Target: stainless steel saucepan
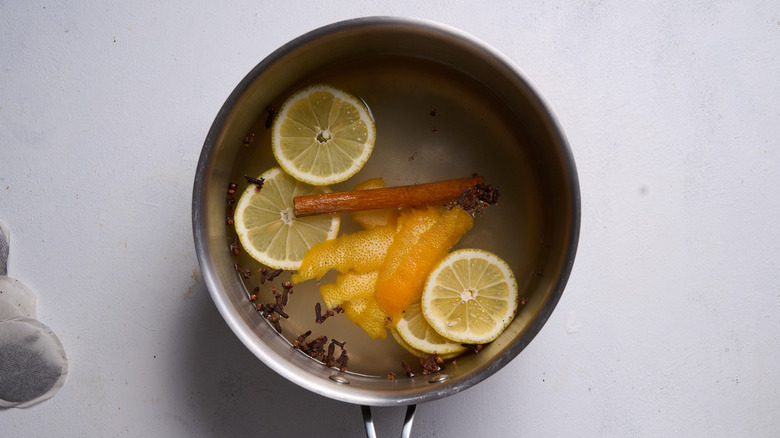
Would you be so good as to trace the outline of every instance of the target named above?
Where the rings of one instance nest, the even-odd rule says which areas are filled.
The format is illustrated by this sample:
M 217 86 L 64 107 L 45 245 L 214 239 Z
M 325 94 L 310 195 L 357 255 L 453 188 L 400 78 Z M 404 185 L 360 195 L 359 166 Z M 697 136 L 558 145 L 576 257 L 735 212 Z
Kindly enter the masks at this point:
M 259 63 L 237 86 L 221 108 L 205 140 L 195 176 L 192 205 L 194 240 L 203 277 L 217 308 L 239 339 L 266 365 L 289 380 L 317 394 L 362 406 L 368 435 L 373 434 L 369 406 L 409 406 L 404 432 L 408 433 L 416 404 L 459 393 L 492 375 L 519 354 L 547 322 L 563 292 L 575 258 L 580 222 L 580 194 L 575 164 L 567 142 L 552 113 L 524 74 L 503 55 L 466 33 L 431 21 L 390 17 L 370 17 L 339 22 L 312 31 L 284 45 Z M 352 92 L 367 103 L 377 123 L 377 140 L 372 157 L 351 183 L 334 189 L 347 189 L 362 179 L 381 175 L 389 185 L 404 185 L 480 174 L 501 189 L 500 203 L 476 220 L 476 225 L 458 246 L 483 248 L 499 255 L 510 264 L 519 283 L 521 301 L 517 315 L 505 332 L 478 354 L 465 355 L 439 373 L 409 378 L 399 371 L 395 380 L 376 367 L 396 366 L 398 358 L 370 356 L 370 342 L 380 342 L 384 352 L 391 341 L 365 341 L 358 332 L 349 344 L 361 347 L 350 351 L 350 371 L 344 372 L 326 366 L 292 348 L 289 340 L 313 325 L 311 310 L 299 317 L 291 311 L 282 336 L 248 302 L 246 285 L 235 269 L 236 261 L 228 245 L 234 233 L 226 223 L 226 193 L 228 185 L 246 172 L 255 176 L 274 165 L 265 123 L 272 114 L 266 108 L 279 105 L 295 90 L 314 82 L 327 82 Z M 306 307 L 318 299 L 317 285 L 296 287 L 295 301 Z

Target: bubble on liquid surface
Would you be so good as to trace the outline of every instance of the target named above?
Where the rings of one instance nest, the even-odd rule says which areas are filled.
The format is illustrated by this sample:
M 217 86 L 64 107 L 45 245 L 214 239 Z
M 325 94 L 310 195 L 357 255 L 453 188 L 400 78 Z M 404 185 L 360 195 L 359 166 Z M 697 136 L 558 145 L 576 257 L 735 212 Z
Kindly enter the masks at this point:
M 36 298 L 33 292 L 18 280 L 8 277 L 0 276 L 0 321 L 20 317 L 32 319 L 36 319 Z
M 0 407 L 26 407 L 52 397 L 64 384 L 67 374 L 67 360 L 62 344 L 50 328 L 36 320 L 27 318 L 15 318 L 0 322 Z

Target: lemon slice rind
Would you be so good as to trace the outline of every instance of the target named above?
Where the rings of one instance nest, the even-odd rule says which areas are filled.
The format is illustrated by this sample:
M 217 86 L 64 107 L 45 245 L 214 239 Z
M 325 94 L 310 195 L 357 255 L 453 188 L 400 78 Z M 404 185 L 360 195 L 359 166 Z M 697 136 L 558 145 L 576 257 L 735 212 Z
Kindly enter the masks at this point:
M 435 353 L 446 359 L 457 356 L 467 350 L 459 343 L 448 340 L 437 333 L 433 329 L 422 315 L 420 303 L 416 303 L 409 306 L 403 316 L 398 322 L 393 330 L 397 341 L 399 337 L 404 342 L 398 342 L 404 347 L 413 354 L 422 357 Z

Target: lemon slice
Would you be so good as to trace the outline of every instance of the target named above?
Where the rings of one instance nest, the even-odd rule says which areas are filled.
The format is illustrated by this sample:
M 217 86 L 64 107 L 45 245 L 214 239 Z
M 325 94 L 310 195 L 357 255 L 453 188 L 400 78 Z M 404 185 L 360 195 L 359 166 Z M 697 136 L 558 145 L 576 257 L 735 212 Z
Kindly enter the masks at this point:
M 416 303 L 409 306 L 401 319 L 399 320 L 394 329 L 394 336 L 401 339 L 400 345 L 407 349 L 410 353 L 423 357 L 436 353 L 446 359 L 451 357 L 455 357 L 467 349 L 459 343 L 450 341 L 437 333 L 429 324 L 423 316 L 420 303 Z
M 261 263 L 275 269 L 295 270 L 299 268 L 307 250 L 317 243 L 336 237 L 340 223 L 340 215 L 324 215 L 299 218 L 295 218 L 293 211 L 293 197 L 329 192 L 329 188 L 309 185 L 296 180 L 276 166 L 257 177 L 264 180 L 263 188 L 257 192 L 255 184 L 250 184 L 240 198 L 234 214 L 235 228 L 240 242 L 249 255 Z
M 432 353 L 427 353 L 413 348 L 402 339 L 395 328 L 390 328 L 391 333 L 393 337 L 396 342 L 410 353 L 415 356 L 419 358 L 425 358 L 429 357 Z M 445 360 L 451 359 L 457 357 L 464 352 L 456 352 L 458 353 L 439 354 L 440 357 Z
M 517 311 L 517 282 L 508 264 L 493 253 L 477 249 L 462 249 L 450 253 L 432 271 L 424 288 L 421 305 L 423 315 L 436 332 L 446 338 L 459 343 L 482 344 L 492 341 L 498 337 L 509 324 Z
M 396 329 L 397 328 L 390 328 L 390 332 L 397 343 L 414 356 L 422 358 L 431 355 L 429 354 L 413 348 L 401 338 Z
M 371 154 L 375 142 L 376 132 L 374 120 L 368 108 L 361 100 L 346 92 L 330 86 L 321 84 L 307 87 L 295 93 L 284 102 L 272 126 L 272 140 L 273 152 L 277 161 L 284 170 L 298 180 L 314 185 L 328 185 L 344 181 L 359 171 L 366 162 Z

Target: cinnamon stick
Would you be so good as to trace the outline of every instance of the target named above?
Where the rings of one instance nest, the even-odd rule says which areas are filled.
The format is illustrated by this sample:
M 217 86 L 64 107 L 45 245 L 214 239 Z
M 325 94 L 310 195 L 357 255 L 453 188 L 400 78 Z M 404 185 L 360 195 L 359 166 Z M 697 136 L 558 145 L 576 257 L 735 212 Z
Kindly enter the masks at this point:
M 378 209 L 420 206 L 441 202 L 456 200 L 465 190 L 478 184 L 484 184 L 484 179 L 481 175 L 468 178 L 463 178 L 412 185 L 373 189 L 326 193 L 299 197 L 294 198 L 294 213 L 296 217 L 301 217 L 332 213 Z

